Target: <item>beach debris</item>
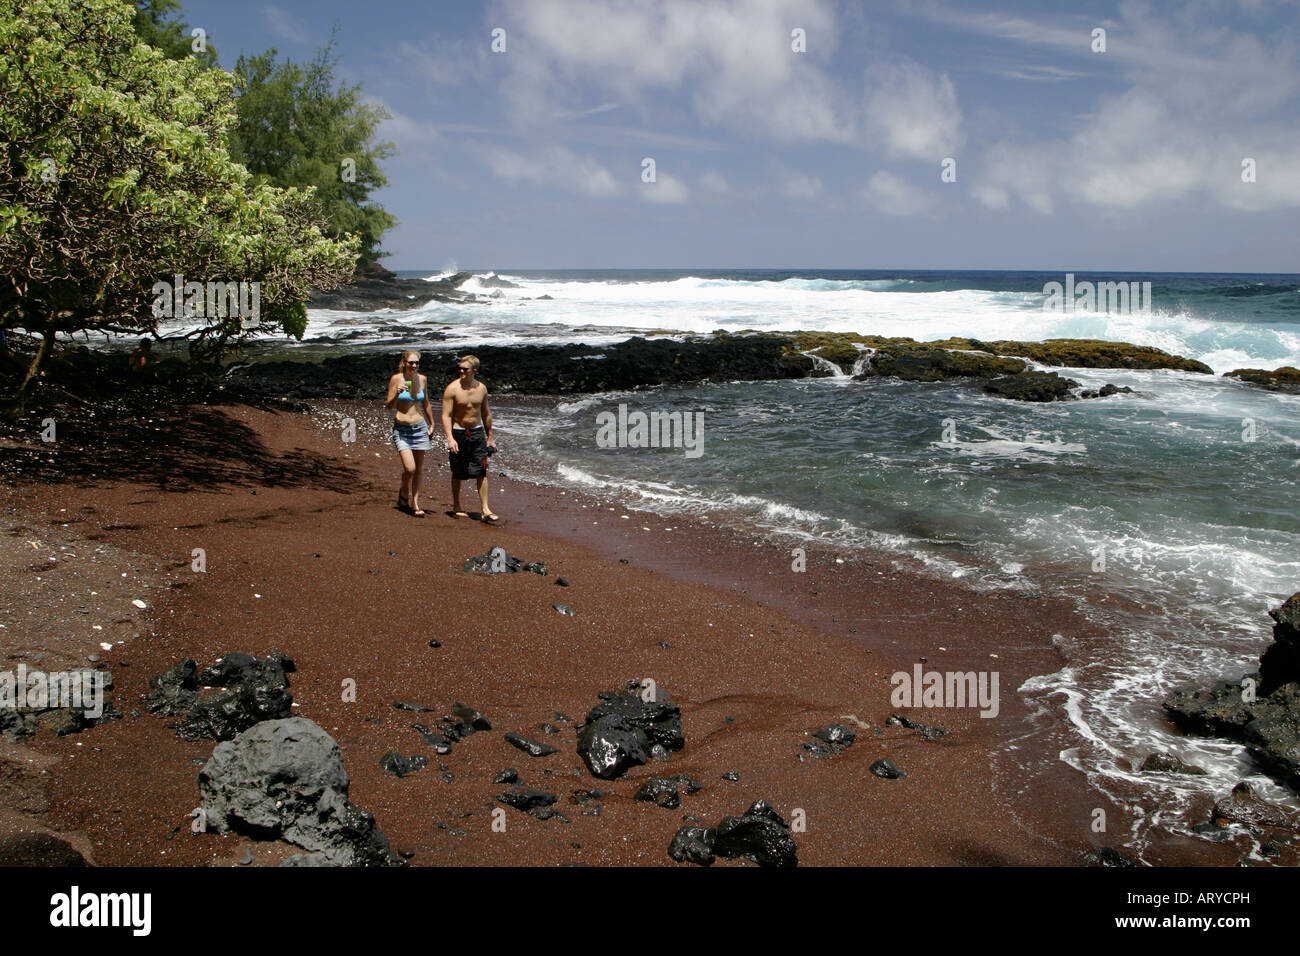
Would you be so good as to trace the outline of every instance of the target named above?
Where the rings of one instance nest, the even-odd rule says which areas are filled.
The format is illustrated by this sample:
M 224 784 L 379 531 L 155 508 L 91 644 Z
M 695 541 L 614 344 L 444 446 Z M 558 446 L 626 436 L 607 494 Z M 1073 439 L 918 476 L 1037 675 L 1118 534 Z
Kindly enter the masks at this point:
M 496 784 L 512 784 L 518 782 L 518 772 L 513 768 L 507 768 L 494 775 L 492 782 Z
M 1185 763 L 1178 756 L 1165 752 L 1156 752 L 1148 755 L 1142 762 L 1138 770 L 1143 773 L 1175 773 L 1191 775 L 1203 775 L 1208 772 L 1203 768 Z
M 557 586 L 568 587 L 570 586 L 569 582 L 566 577 L 561 576 L 556 579 L 555 583 Z
M 436 649 L 442 647 L 441 642 L 435 639 L 428 640 L 428 647 Z
M 714 828 L 687 825 L 679 829 L 670 844 L 669 855 L 679 862 L 691 862 L 706 866 L 714 862 L 715 857 L 749 859 L 763 867 L 797 867 L 797 847 L 790 833 L 790 826 L 767 801 L 760 799 L 752 804 L 742 817 L 727 816 Z
M 1222 828 L 1230 824 L 1240 824 L 1257 831 L 1262 827 L 1275 827 L 1293 830 L 1300 828 L 1300 819 L 1291 811 L 1262 799 L 1248 782 L 1243 781 L 1235 785 L 1228 796 L 1217 801 L 1212 810 L 1210 822 Z
M 553 609 L 563 615 L 572 617 L 576 616 L 574 610 L 570 605 L 562 603 L 554 603 L 552 605 Z
M 505 733 L 505 738 L 511 745 L 533 757 L 544 757 L 559 752 L 558 748 L 531 741 L 514 732 Z
M 722 776 L 722 779 L 727 781 L 734 782 L 739 781 L 740 777 L 739 772 L 734 770 L 725 772 Z
M 557 734 L 561 732 L 560 729 L 549 723 L 544 723 L 539 724 L 539 728 L 546 734 Z
M 843 724 L 835 723 L 812 733 L 813 740 L 802 743 L 803 748 L 814 758 L 828 758 L 836 755 L 852 746 L 856 738 L 855 733 Z
M 435 751 L 438 755 L 445 755 L 451 752 L 451 742 L 441 735 L 432 731 L 424 725 L 419 723 L 416 723 L 411 725 Z
M 526 563 L 519 558 L 508 554 L 502 547 L 494 546 L 486 553 L 472 557 L 465 561 L 462 569 L 467 572 L 493 574 L 504 573 L 532 572 L 545 576 L 547 572 L 544 563 Z
M 650 747 L 649 752 L 650 757 L 661 762 L 666 762 L 671 759 L 669 752 L 661 744 L 655 743 Z
M 875 762 L 868 768 L 870 773 L 884 779 L 898 779 L 906 776 L 889 758 L 883 758 Z
M 681 807 L 681 797 L 679 789 L 684 790 L 689 796 L 704 788 L 687 775 L 676 775 L 668 778 L 651 778 L 645 781 L 635 795 L 635 801 L 651 802 L 662 808 L 675 809 Z
M 886 726 L 901 726 L 907 729 L 917 730 L 922 738 L 928 740 L 938 739 L 947 735 L 947 731 L 941 727 L 928 725 L 912 720 L 904 715 L 892 714 L 886 721 Z
M 400 778 L 422 769 L 428 765 L 428 757 L 423 755 L 416 755 L 409 757 L 404 757 L 394 750 L 389 750 L 380 760 L 380 767 L 386 771 L 394 774 Z
M 237 832 L 259 839 L 279 838 L 309 851 L 284 862 L 288 866 L 382 866 L 403 865 L 373 821 L 374 817 L 348 801 L 349 782 L 339 745 L 321 727 L 305 717 L 261 721 L 229 741 L 219 743 L 197 777 L 202 802 L 196 813 L 196 831 Z
M 631 766 L 645 764 L 649 747 L 657 742 L 669 750 L 680 750 L 686 743 L 682 732 L 680 711 L 678 706 L 657 701 L 644 701 L 641 697 L 628 694 L 602 694 L 603 700 L 590 711 L 578 731 L 578 747 L 580 755 L 593 775 L 603 779 L 613 779 L 625 773 Z
M 547 791 L 533 790 L 516 784 L 511 790 L 496 796 L 497 801 L 520 811 L 531 815 L 540 820 L 547 820 L 557 816 L 566 823 L 568 819 L 552 807 L 559 800 L 554 794 Z
M 207 738 L 226 741 L 261 721 L 292 717 L 292 699 L 286 674 L 295 671 L 294 660 L 273 648 L 264 659 L 241 653 L 227 654 L 214 665 L 198 673 L 196 663 L 190 658 L 183 659 L 169 671 L 150 679 L 150 690 L 145 699 L 147 711 L 156 715 L 180 718 L 176 728 L 180 737 L 189 740 Z M 204 695 L 200 688 L 214 688 Z

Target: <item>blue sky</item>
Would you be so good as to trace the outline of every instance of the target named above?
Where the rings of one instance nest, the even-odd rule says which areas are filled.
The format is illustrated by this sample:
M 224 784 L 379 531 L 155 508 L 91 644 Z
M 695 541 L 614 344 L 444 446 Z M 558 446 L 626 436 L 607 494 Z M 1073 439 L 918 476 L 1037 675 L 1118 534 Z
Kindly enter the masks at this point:
M 224 65 L 272 46 L 294 59 L 307 60 L 338 23 L 339 74 L 392 114 L 380 132 L 400 150 L 384 167 L 391 185 L 375 195 L 401 222 L 384 239 L 389 268 L 843 268 L 1298 272 L 1300 264 L 1300 0 L 1195 0 L 1191 2 L 966 4 L 952 0 L 840 3 L 823 0 L 496 0 L 484 3 L 188 0 L 184 19 L 206 30 Z M 944 159 L 955 160 L 955 182 L 941 182 Z M 646 158 L 654 159 L 655 183 L 642 181 Z M 496 29 L 504 30 L 505 52 L 491 51 Z M 804 31 L 805 53 L 793 50 L 795 29 Z M 1242 182 L 1246 159 L 1254 160 L 1254 182 Z

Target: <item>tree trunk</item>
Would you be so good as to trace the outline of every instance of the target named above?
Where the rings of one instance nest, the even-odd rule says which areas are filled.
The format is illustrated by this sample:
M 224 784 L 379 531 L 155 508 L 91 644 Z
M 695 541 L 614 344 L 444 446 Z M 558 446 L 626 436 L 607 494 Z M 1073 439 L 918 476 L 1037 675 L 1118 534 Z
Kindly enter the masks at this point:
M 55 331 L 51 324 L 45 328 L 41 343 L 22 382 L 14 393 L 6 399 L 3 411 L 6 417 L 16 418 L 24 411 L 26 398 L 32 383 L 36 377 L 42 364 L 48 356 L 55 340 Z

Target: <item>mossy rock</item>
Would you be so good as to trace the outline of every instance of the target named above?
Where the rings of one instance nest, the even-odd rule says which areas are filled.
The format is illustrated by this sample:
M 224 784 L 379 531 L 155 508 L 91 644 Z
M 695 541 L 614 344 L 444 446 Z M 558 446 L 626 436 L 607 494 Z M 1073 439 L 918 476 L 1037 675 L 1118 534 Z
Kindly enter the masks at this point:
M 1046 365 L 1062 367 L 1137 369 L 1167 369 L 1212 374 L 1212 369 L 1203 363 L 1171 354 L 1150 346 L 1140 346 L 1127 343 L 1084 339 L 1049 339 L 1042 342 L 997 341 L 982 343 L 985 349 L 999 354 L 1025 357 Z
M 1226 373 L 1224 377 L 1232 377 L 1251 384 L 1260 386 L 1271 390 L 1290 391 L 1300 391 L 1300 369 L 1288 366 L 1284 366 L 1273 370 L 1249 369 L 1239 369 Z
M 890 351 L 877 351 L 871 363 L 872 372 L 877 375 L 896 377 L 904 380 L 930 382 L 959 377 L 989 378 L 1017 374 L 1025 370 L 1026 364 L 1015 359 L 1004 358 L 981 352 L 926 348 L 894 349 Z

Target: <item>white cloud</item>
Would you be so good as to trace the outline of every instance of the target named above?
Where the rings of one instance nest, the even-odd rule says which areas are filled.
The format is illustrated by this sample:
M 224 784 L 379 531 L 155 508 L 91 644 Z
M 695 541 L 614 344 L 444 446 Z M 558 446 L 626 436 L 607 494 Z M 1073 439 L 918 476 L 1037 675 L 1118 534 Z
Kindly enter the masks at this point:
M 897 217 L 910 216 L 932 217 L 937 210 L 938 204 L 936 197 L 931 193 L 914 186 L 890 172 L 882 170 L 874 174 L 860 192 L 860 198 L 869 206 L 884 214 Z
M 377 131 L 380 138 L 392 140 L 398 147 L 399 152 L 405 151 L 412 146 L 426 144 L 441 139 L 437 127 L 434 123 L 414 119 L 398 111 L 383 101 L 372 97 L 365 97 L 367 102 L 382 107 L 390 114 L 390 118 L 381 123 Z
M 783 184 L 781 191 L 783 196 L 793 199 L 806 200 L 815 200 L 821 196 L 823 191 L 823 184 L 819 178 L 803 174 L 796 174 Z
M 593 158 L 580 155 L 561 146 L 551 146 L 534 153 L 526 154 L 504 149 L 489 149 L 485 151 L 485 160 L 496 176 L 512 182 L 524 182 L 560 188 L 575 193 L 598 197 L 616 196 L 622 191 L 616 179 L 608 169 Z
M 508 73 L 503 83 L 516 122 L 531 125 L 586 98 L 592 85 L 618 101 L 653 111 L 667 91 L 688 96 L 697 117 L 705 123 L 757 131 L 779 141 L 849 141 L 852 137 L 852 105 L 819 65 L 837 42 L 833 8 L 826 0 L 645 0 L 630 4 L 613 0 L 504 0 L 489 20 L 509 24 Z M 801 26 L 808 36 L 808 54 L 791 51 L 791 29 Z
M 895 65 L 881 65 L 867 70 L 866 132 L 872 145 L 880 144 L 890 158 L 908 158 L 937 163 L 945 157 L 953 155 L 963 140 L 961 129 L 962 115 L 957 103 L 955 89 L 947 75 L 937 73 L 920 64 L 910 61 Z
M 276 6 L 268 5 L 262 7 L 261 11 L 263 19 L 273 35 L 281 39 L 300 44 L 309 45 L 313 43 L 314 33 L 288 12 Z
M 730 183 L 716 170 L 708 169 L 700 177 L 699 182 L 702 189 L 715 194 L 729 194 L 732 190 Z
M 919 8 L 927 18 L 1001 39 L 1053 48 L 1095 69 L 1104 63 L 1123 89 L 1100 96 L 1088 113 L 1077 118 L 1069 135 L 1040 141 L 994 143 L 974 166 L 972 194 L 988 208 L 1005 209 L 1016 199 L 1037 212 L 1050 215 L 1058 202 L 1070 202 L 1118 214 L 1153 203 L 1204 201 L 1244 210 L 1300 207 L 1300 131 L 1293 122 L 1300 84 L 1294 31 L 1275 31 L 1266 37 L 1232 30 L 1214 4 L 1192 3 L 1153 9 L 1144 4 L 1122 3 L 1119 21 L 1108 23 L 1107 52 L 1091 54 L 1083 19 L 1070 26 L 992 14 L 975 14 L 934 5 Z M 1246 156 L 1257 160 L 1257 182 L 1241 182 L 1241 163 Z
M 657 172 L 655 182 L 639 184 L 639 195 L 644 199 L 651 202 L 671 204 L 678 204 L 687 202 L 689 198 L 689 190 L 683 181 L 669 173 Z

